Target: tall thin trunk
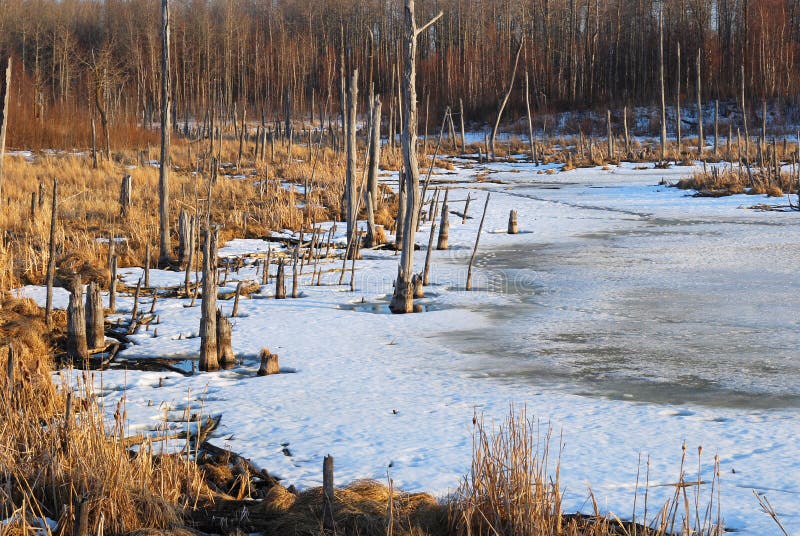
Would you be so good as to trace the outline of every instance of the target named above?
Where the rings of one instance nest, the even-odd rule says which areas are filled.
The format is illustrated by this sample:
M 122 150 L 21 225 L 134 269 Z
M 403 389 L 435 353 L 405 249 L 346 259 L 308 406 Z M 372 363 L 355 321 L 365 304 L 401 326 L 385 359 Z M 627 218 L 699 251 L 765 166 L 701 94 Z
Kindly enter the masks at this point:
M 703 115 L 701 89 L 701 50 L 698 49 L 696 64 L 696 74 L 697 78 L 696 82 L 697 102 L 698 133 L 698 155 L 702 158 L 704 151 L 704 146 Z
M 664 56 L 663 33 L 663 8 L 659 16 L 659 51 L 660 73 L 661 112 L 661 153 L 660 157 L 662 162 L 666 160 L 666 139 L 667 135 L 666 130 L 666 104 L 664 80 Z
M 159 179 L 159 203 L 160 225 L 159 229 L 160 239 L 159 265 L 164 266 L 171 262 L 170 226 L 169 217 L 169 191 L 170 143 L 171 119 L 169 112 L 170 100 L 170 51 L 169 36 L 170 32 L 169 19 L 169 0 L 162 0 L 162 22 L 161 109 L 161 149 Z
M 395 313 L 413 313 L 413 286 L 412 281 L 414 242 L 421 196 L 419 187 L 420 183 L 417 149 L 416 56 L 418 35 L 434 23 L 442 14 L 441 12 L 419 30 L 416 25 L 414 0 L 405 0 L 404 18 L 405 22 L 404 49 L 405 57 L 402 87 L 402 118 L 403 127 L 401 139 L 402 145 L 403 164 L 405 172 L 404 179 L 406 187 L 406 201 L 404 221 L 398 223 L 403 225 L 403 240 L 400 263 L 392 301 L 390 305 L 391 311 Z
M 355 230 L 357 226 L 356 199 L 356 140 L 357 100 L 358 90 L 357 86 L 358 78 L 358 69 L 353 71 L 348 90 L 345 124 L 346 142 L 346 167 L 345 198 L 347 222 L 347 250 L 349 255 L 353 255 L 355 248 L 352 243 L 355 236 Z
M 8 117 L 12 61 L 10 56 L 0 61 L 0 98 L 0 103 L 2 103 L 2 108 L 0 108 L 0 205 L 2 205 L 2 189 L 3 167 L 4 156 Z

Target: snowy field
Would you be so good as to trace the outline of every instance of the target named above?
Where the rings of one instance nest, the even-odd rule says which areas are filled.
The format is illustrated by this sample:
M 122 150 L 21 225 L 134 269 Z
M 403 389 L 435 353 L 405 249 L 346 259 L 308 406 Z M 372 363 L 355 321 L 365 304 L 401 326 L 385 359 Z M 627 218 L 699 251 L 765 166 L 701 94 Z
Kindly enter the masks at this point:
M 710 482 L 714 454 L 720 456 L 723 512 L 726 526 L 745 534 L 779 534 L 777 527 L 760 509 L 751 490 L 765 492 L 788 528 L 800 531 L 800 424 L 800 339 L 795 295 L 800 287 L 800 212 L 750 210 L 755 204 L 785 205 L 787 200 L 741 195 L 718 199 L 692 198 L 688 192 L 658 185 L 690 173 L 690 168 L 636 170 L 632 164 L 554 173 L 522 163 L 481 165 L 463 161 L 433 178 L 450 186 L 450 209 L 461 211 L 468 192 L 472 199 L 467 222 L 451 213 L 450 251 L 435 251 L 423 314 L 385 315 L 399 258 L 391 251 L 364 251 L 355 268 L 355 292 L 338 284 L 341 261 L 329 261 L 320 286 L 311 286 L 311 268 L 303 270 L 300 299 L 272 300 L 272 284 L 240 303 L 240 316 L 233 319 L 233 346 L 242 363 L 232 370 L 186 376 L 177 373 L 111 370 L 94 376 L 107 411 L 124 395 L 131 434 L 179 426 L 184 409 L 223 417 L 211 441 L 242 454 L 289 483 L 302 487 L 321 485 L 323 455 L 334 455 L 337 485 L 359 478 L 391 479 L 407 491 L 427 490 L 444 497 L 469 469 L 474 414 L 501 421 L 512 402 L 564 437 L 561 473 L 565 511 L 590 510 L 589 486 L 603 509 L 630 519 L 639 459 L 650 458 L 650 509 L 674 492 L 684 441 L 689 459 L 688 479 L 697 478 L 697 446 L 703 446 L 702 479 Z M 136 344 L 123 351 L 119 358 L 197 359 L 200 308 L 180 299 L 158 299 L 155 309 L 161 323 L 133 336 Z M 472 290 L 465 291 L 466 268 L 487 191 L 491 193 Z M 258 351 L 265 346 L 278 355 L 285 374 L 256 378 Z M 264 241 L 236 240 L 219 252 L 224 257 L 267 251 Z M 260 280 L 251 264 L 228 276 L 230 291 L 239 280 Z M 184 275 L 152 271 L 151 284 L 179 285 Z M 430 226 L 421 225 L 415 262 L 422 269 Z M 519 211 L 520 235 L 505 234 L 510 209 Z M 135 285 L 140 269 L 120 270 L 127 285 Z M 119 311 L 131 310 L 131 297 L 118 297 Z M 28 287 L 23 292 L 41 300 L 42 290 Z M 66 306 L 66 293 L 56 293 L 56 306 Z M 230 313 L 233 301 L 219 301 L 224 312 Z

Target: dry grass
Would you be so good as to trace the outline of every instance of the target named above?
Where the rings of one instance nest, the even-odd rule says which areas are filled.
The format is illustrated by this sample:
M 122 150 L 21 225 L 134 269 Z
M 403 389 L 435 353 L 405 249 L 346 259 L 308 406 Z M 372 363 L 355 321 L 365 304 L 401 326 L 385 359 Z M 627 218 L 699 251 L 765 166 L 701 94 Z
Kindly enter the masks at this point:
M 459 535 L 534 536 L 549 534 L 576 536 L 597 536 L 638 534 L 642 536 L 663 536 L 677 534 L 684 536 L 704 535 L 713 536 L 722 533 L 718 499 L 719 487 L 719 466 L 715 458 L 713 478 L 706 497 L 701 497 L 701 480 L 699 470 L 696 481 L 685 474 L 687 452 L 684 446 L 680 473 L 673 496 L 662 506 L 648 516 L 647 493 L 649 474 L 644 489 L 644 513 L 640 520 L 624 521 L 612 515 L 601 514 L 590 491 L 594 511 L 591 515 L 563 514 L 560 484 L 560 461 L 563 444 L 559 441 L 554 451 L 552 430 L 528 418 L 524 408 L 517 413 L 512 406 L 504 423 L 497 427 L 487 428 L 482 419 L 477 419 L 473 439 L 473 455 L 470 473 L 463 480 L 450 504 L 451 534 Z M 700 463 L 701 448 L 698 454 L 698 468 Z
M 144 527 L 167 529 L 180 525 L 183 509 L 210 497 L 196 466 L 180 456 L 156 456 L 146 445 L 136 453 L 129 451 L 120 440 L 123 435 L 124 408 L 118 408 L 116 421 L 108 427 L 85 377 L 67 403 L 66 384 L 58 390 L 52 381 L 52 365 L 42 312 L 30 301 L 4 298 L 0 312 L 0 344 L 12 342 L 16 351 L 13 384 L 5 373 L 0 378 L 0 519 L 15 518 L 12 531 L 29 535 L 37 519 L 47 517 L 58 521 L 60 533 L 72 533 L 79 502 L 83 500 L 89 509 L 87 530 L 94 534 L 101 529 L 111 533 L 125 533 Z M 62 314 L 55 323 L 64 323 Z
M 713 167 L 694 172 L 691 177 L 681 180 L 674 185 L 681 189 L 692 189 L 697 191 L 699 196 L 716 197 L 745 193 L 755 195 L 768 195 L 772 197 L 778 197 L 798 191 L 798 180 L 792 173 L 784 172 L 777 174 L 774 170 L 730 165 L 723 168 Z

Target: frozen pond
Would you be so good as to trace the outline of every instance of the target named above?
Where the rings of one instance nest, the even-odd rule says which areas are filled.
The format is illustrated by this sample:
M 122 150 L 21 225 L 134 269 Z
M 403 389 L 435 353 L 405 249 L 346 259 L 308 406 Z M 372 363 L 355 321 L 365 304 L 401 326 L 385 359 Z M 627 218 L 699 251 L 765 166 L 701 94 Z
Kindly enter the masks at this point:
M 454 333 L 451 338 L 460 350 L 480 356 L 479 372 L 512 382 L 523 381 L 591 395 L 669 404 L 695 403 L 748 408 L 796 406 L 800 403 L 800 343 L 796 293 L 800 286 L 795 218 L 783 213 L 784 221 L 754 219 L 751 211 L 742 209 L 743 217 L 717 220 L 691 212 L 681 215 L 670 209 L 638 214 L 618 210 L 612 201 L 603 207 L 601 198 L 597 212 L 608 219 L 591 232 L 578 233 L 571 241 L 495 248 L 487 251 L 478 263 L 488 271 L 490 289 L 518 294 L 517 305 L 489 308 L 492 328 Z M 566 185 L 555 194 L 561 199 L 592 203 L 591 193 L 582 185 Z M 514 193 L 544 197 L 543 191 L 519 187 Z M 697 204 L 695 199 L 685 199 L 686 205 Z

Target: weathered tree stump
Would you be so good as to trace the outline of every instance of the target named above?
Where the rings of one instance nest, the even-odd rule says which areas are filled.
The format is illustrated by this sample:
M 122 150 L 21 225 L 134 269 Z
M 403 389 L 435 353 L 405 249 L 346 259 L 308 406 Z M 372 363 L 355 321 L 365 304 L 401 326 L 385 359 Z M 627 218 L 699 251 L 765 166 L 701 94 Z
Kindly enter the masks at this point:
M 326 455 L 323 461 L 323 530 L 327 533 L 335 533 L 334 512 L 334 460 L 332 456 Z
M 79 274 L 75 276 L 72 285 L 67 312 L 67 340 L 66 347 L 67 357 L 74 362 L 82 364 L 88 360 L 88 353 L 86 331 L 86 317 L 82 298 L 83 291 L 81 278 Z
M 221 310 L 217 310 L 216 316 L 217 332 L 217 336 L 218 362 L 222 369 L 227 369 L 232 368 L 235 364 L 235 356 L 232 347 L 232 326 L 230 320 L 223 315 Z
M 120 214 L 122 219 L 127 219 L 132 202 L 132 180 L 131 175 L 125 175 L 122 179 L 120 189 Z
M 417 273 L 412 276 L 412 281 L 414 297 L 416 299 L 424 298 L 425 297 L 423 285 L 423 277 Z
M 104 311 L 100 287 L 94 282 L 90 282 L 87 288 L 85 313 L 86 315 L 86 332 L 87 344 L 89 348 L 94 349 L 105 347 L 105 338 Z
M 449 189 L 446 189 L 442 208 L 440 225 L 440 229 L 437 242 L 437 250 L 448 250 L 449 228 L 449 207 L 448 203 L 449 193 Z
M 512 209 L 509 214 L 508 227 L 508 234 L 518 234 L 519 230 L 518 228 L 517 211 Z
M 270 353 L 269 349 L 263 348 L 260 352 L 260 359 L 261 363 L 257 375 L 262 376 L 275 374 L 279 374 L 280 370 L 279 365 L 279 358 L 277 354 Z
M 284 264 L 283 259 L 279 259 L 276 277 L 275 299 L 286 299 L 286 292 L 284 270 Z

